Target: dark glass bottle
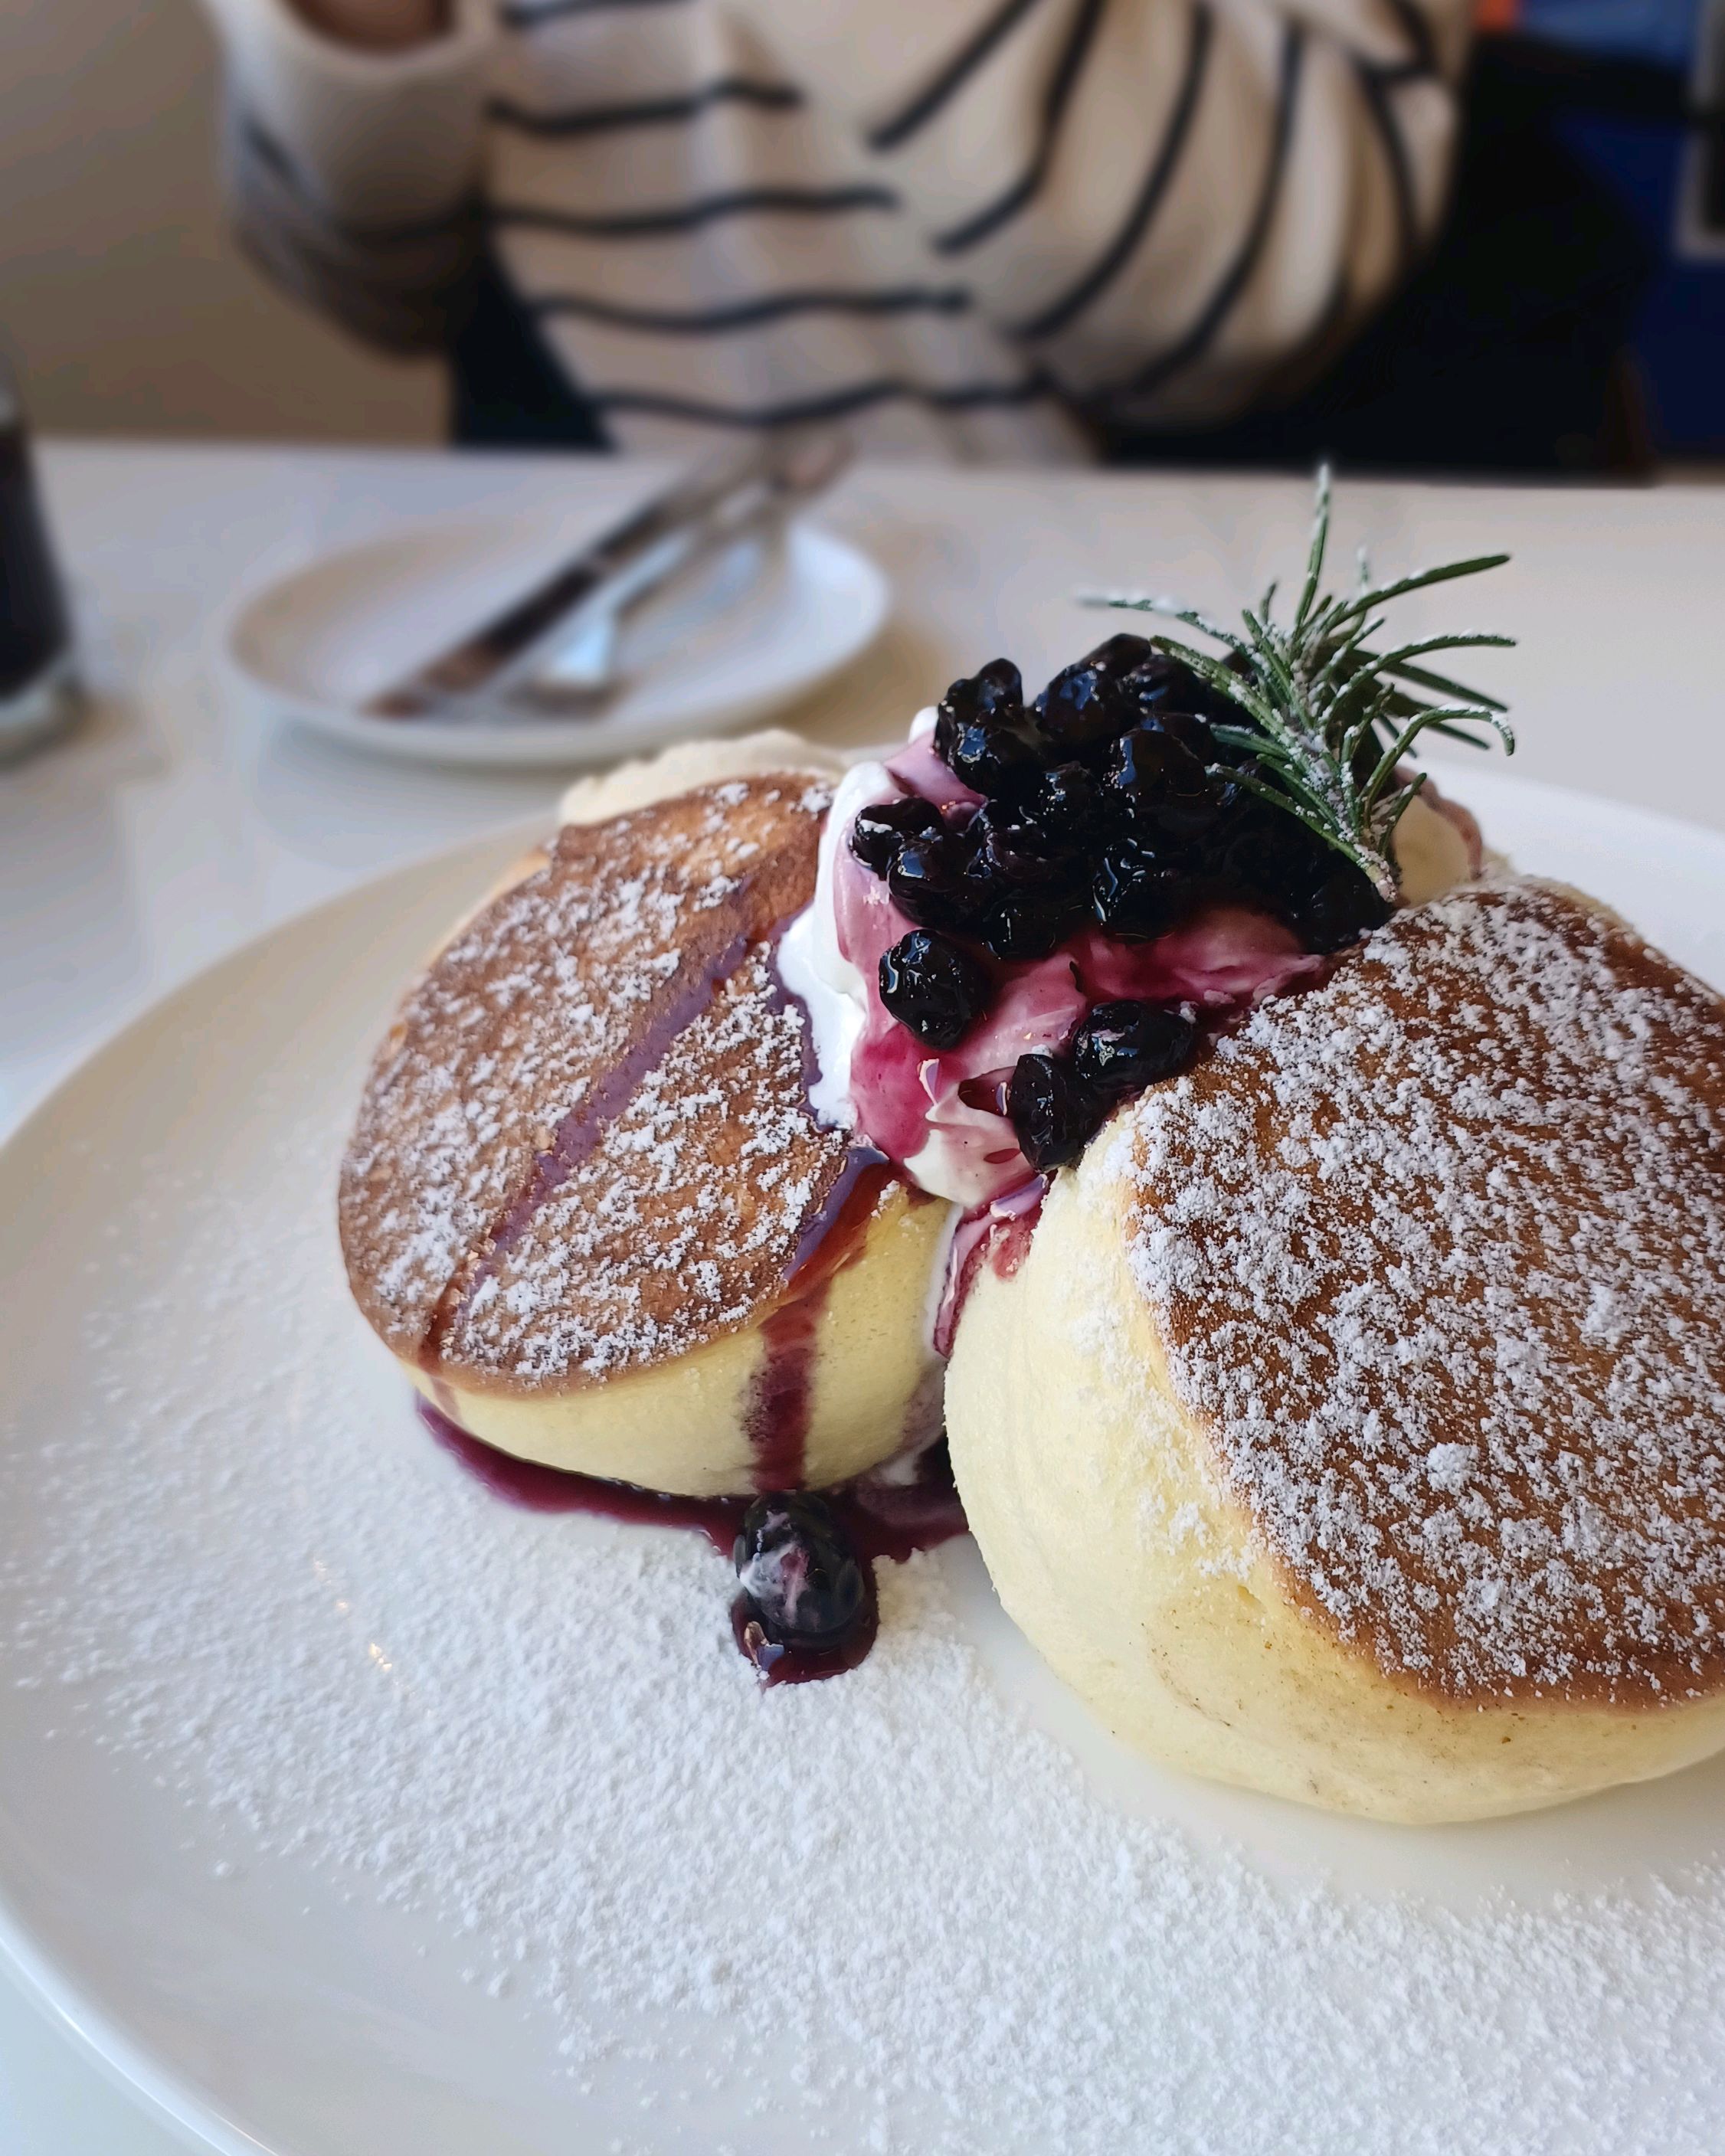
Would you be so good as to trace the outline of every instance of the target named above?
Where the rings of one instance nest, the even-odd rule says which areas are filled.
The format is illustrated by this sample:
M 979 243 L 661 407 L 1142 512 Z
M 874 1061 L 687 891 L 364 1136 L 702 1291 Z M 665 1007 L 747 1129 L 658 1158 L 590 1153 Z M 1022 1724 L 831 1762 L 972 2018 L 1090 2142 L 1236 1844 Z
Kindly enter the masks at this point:
M 10 371 L 0 358 L 0 763 L 36 746 L 69 724 L 76 707 L 77 690 L 69 616 L 38 492 L 26 427 Z

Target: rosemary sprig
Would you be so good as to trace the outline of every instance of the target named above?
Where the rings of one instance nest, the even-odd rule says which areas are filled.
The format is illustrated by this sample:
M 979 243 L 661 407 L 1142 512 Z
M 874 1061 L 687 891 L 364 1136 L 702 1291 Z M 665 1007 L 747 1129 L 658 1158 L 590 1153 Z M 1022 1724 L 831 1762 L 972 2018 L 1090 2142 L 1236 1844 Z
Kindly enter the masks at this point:
M 1080 593 L 1082 603 L 1147 611 L 1178 620 L 1226 649 L 1225 661 L 1168 636 L 1153 637 L 1154 647 L 1179 660 L 1237 709 L 1238 723 L 1211 723 L 1215 740 L 1255 758 L 1255 770 L 1223 772 L 1299 820 L 1358 866 L 1390 904 L 1399 895 L 1390 839 L 1398 820 L 1425 782 L 1423 773 L 1397 785 L 1397 771 L 1419 737 L 1429 730 L 1483 747 L 1477 727 L 1489 729 L 1511 753 L 1515 742 L 1500 703 L 1418 663 L 1440 651 L 1512 645 L 1513 638 L 1484 632 L 1443 634 L 1380 649 L 1384 607 L 1399 597 L 1503 565 L 1507 554 L 1482 555 L 1374 585 L 1363 548 L 1352 593 L 1329 595 L 1321 590 L 1331 514 L 1331 475 L 1327 465 L 1318 474 L 1315 516 L 1306 572 L 1291 620 L 1286 628 L 1273 619 L 1274 583 L 1256 609 L 1243 609 L 1243 634 L 1170 598 L 1126 592 Z

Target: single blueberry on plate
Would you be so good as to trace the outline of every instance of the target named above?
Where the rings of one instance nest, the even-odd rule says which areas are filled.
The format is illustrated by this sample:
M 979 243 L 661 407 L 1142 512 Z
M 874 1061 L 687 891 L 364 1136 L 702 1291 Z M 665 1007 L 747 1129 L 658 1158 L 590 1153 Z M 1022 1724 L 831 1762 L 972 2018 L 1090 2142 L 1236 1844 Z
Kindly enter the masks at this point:
M 749 1506 L 734 1545 L 733 1559 L 743 1598 L 769 1639 L 782 1644 L 831 1644 L 841 1640 L 863 1614 L 868 1594 L 862 1567 L 841 1525 L 824 1500 L 806 1492 L 763 1495 Z
M 886 1011 L 927 1045 L 942 1051 L 955 1046 L 988 1005 L 993 983 L 984 965 L 945 936 L 916 929 L 898 940 L 880 958 L 878 972 L 880 997 Z

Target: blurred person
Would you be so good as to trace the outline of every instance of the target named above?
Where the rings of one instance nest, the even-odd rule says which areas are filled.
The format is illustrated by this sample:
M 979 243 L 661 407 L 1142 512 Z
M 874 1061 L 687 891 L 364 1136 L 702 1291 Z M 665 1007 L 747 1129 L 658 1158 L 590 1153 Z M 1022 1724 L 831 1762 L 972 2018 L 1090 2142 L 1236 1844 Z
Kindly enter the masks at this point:
M 377 345 L 451 355 L 457 439 L 664 450 L 799 415 L 843 418 L 875 454 L 1060 463 L 1107 454 L 1299 454 L 1342 427 L 1323 385 L 1347 378 L 1346 353 L 1432 247 L 1450 191 L 1470 0 L 211 0 L 229 66 L 228 183 L 242 237 L 275 280 Z

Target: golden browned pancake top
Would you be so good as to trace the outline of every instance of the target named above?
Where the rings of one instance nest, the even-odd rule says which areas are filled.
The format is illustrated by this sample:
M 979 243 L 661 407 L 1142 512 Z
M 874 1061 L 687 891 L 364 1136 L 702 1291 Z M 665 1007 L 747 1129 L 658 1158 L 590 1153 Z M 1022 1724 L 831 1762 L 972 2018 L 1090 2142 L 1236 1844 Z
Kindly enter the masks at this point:
M 1261 1009 L 1204 1067 L 1144 1098 L 1121 1129 L 1134 1184 L 1130 1255 L 1165 1336 L 1173 1389 L 1209 1433 L 1217 1464 L 1306 1605 L 1394 1675 L 1458 1696 L 1553 1694 L 1635 1702 L 1725 1683 L 1725 1004 L 1628 931 L 1553 887 L 1510 883 L 1469 888 L 1396 917 L 1321 989 Z
M 772 939 L 813 895 L 819 829 L 830 794 L 803 773 L 711 785 L 595 825 L 563 828 L 545 866 L 482 908 L 414 984 L 372 1066 L 341 1180 L 341 1226 L 351 1281 L 365 1315 L 398 1353 L 482 1389 L 560 1389 L 664 1360 L 741 1326 L 775 1299 L 845 1165 L 845 1138 L 814 1124 L 803 1091 L 803 1014 L 778 988 Z

